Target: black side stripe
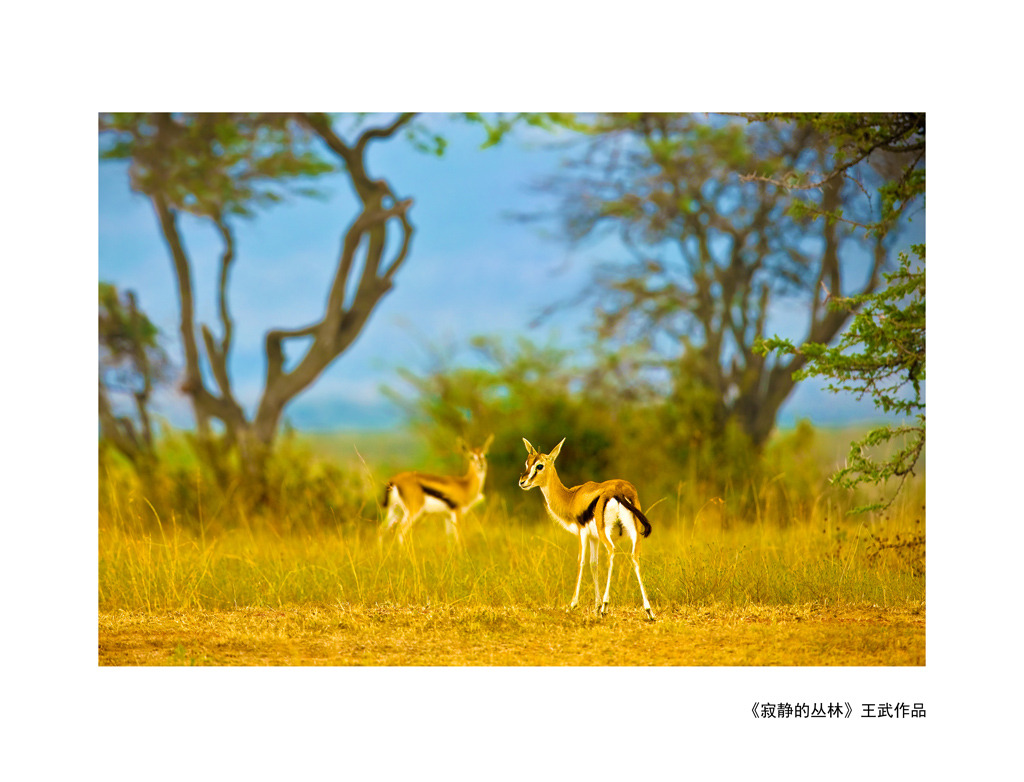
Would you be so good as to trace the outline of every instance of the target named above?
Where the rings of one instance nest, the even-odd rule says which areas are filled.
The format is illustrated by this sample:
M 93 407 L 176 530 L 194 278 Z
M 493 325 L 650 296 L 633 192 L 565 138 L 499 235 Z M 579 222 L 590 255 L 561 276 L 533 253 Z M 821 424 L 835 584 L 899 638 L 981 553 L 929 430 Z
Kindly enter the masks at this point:
M 585 510 L 578 515 L 576 521 L 582 527 L 586 526 L 594 517 L 596 507 L 600 499 L 600 495 L 597 495 L 591 502 Z
M 424 493 L 440 500 L 454 510 L 457 506 L 456 502 L 442 492 L 438 490 L 423 484 L 420 485 Z

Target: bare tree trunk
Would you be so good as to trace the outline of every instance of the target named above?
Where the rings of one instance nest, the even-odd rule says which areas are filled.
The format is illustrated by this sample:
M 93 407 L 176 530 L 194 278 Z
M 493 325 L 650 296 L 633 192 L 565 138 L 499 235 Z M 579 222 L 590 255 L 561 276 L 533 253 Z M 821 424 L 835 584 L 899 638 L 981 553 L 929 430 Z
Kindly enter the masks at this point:
M 868 279 L 860 290 L 852 293 L 844 293 L 839 256 L 839 239 L 836 222 L 826 221 L 823 233 L 825 244 L 818 282 L 814 295 L 807 335 L 803 341 L 827 344 L 836 337 L 852 316 L 849 312 L 828 309 L 827 302 L 831 296 L 866 294 L 877 289 L 886 255 L 882 236 L 875 236 L 872 263 Z M 798 354 L 775 366 L 767 372 L 762 392 L 756 397 L 745 402 L 745 427 L 757 449 L 762 449 L 771 434 L 779 410 L 796 385 L 793 375 L 807 364 L 806 356 Z M 842 180 L 837 177 L 823 184 L 822 210 L 827 214 L 837 212 L 841 204 Z

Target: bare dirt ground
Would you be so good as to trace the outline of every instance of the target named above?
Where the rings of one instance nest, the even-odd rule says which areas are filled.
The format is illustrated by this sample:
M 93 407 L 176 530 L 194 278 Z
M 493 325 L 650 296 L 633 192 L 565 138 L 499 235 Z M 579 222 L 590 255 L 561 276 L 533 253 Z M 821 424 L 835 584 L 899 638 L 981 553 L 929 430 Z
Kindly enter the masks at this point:
M 119 610 L 99 613 L 98 658 L 99 666 L 589 666 L 620 665 L 649 666 L 921 666 L 925 664 L 925 606 L 904 608 L 803 606 L 687 607 L 664 608 L 655 622 L 646 622 L 640 609 L 621 608 L 601 619 L 591 609 L 570 614 L 558 609 L 441 606 L 427 607 L 311 605 L 271 609 L 254 608 L 153 612 Z

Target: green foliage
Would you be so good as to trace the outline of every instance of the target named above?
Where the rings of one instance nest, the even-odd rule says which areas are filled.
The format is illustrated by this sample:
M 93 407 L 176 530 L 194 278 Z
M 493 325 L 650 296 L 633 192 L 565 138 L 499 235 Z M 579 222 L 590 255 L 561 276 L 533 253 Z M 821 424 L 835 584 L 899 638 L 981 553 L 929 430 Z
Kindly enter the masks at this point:
M 902 418 L 905 423 L 873 429 L 862 439 L 852 444 L 846 466 L 835 475 L 835 482 L 850 489 L 862 483 L 878 484 L 894 477 L 903 481 L 912 472 L 925 447 L 925 402 L 922 396 L 926 364 L 925 245 L 915 245 L 912 249 L 919 263 L 913 264 L 906 253 L 900 253 L 899 269 L 885 276 L 887 287 L 878 293 L 832 300 L 830 306 L 857 313 L 846 331 L 834 347 L 810 342 L 798 347 L 778 337 L 759 341 L 757 349 L 764 354 L 774 351 L 806 357 L 807 365 L 795 374 L 795 378 L 822 377 L 828 379 L 827 389 L 835 393 L 848 392 L 861 397 L 867 394 L 882 413 Z M 878 448 L 894 443 L 902 444 L 881 457 L 876 455 Z M 884 507 L 883 503 L 874 503 L 866 508 Z
M 263 453 L 272 448 L 285 406 L 320 377 L 324 369 L 352 344 L 378 303 L 393 288 L 394 278 L 409 256 L 414 227 L 407 216 L 414 200 L 397 198 L 386 179 L 369 175 L 366 156 L 369 146 L 400 133 L 419 150 L 443 156 L 447 141 L 414 113 L 402 113 L 385 118 L 367 113 L 333 116 L 323 113 L 102 113 L 99 120 L 100 160 L 126 160 L 132 189 L 150 198 L 173 264 L 178 295 L 184 369 L 182 387 L 191 402 L 202 441 L 198 455 L 207 460 L 215 473 L 222 474 L 223 449 L 209 432 L 219 426 L 222 444 L 239 452 L 259 472 Z M 347 226 L 322 322 L 298 329 L 268 329 L 265 341 L 267 372 L 260 398 L 250 418 L 235 397 L 229 363 L 234 337 L 228 283 L 237 252 L 232 216 L 252 217 L 258 208 L 275 204 L 289 194 L 320 195 L 318 190 L 299 184 L 335 171 L 342 171 L 361 203 L 361 213 Z M 207 324 L 197 324 L 192 265 L 177 218 L 183 212 L 214 222 L 222 244 L 216 294 L 222 335 L 217 338 Z M 521 114 L 510 120 L 472 115 L 469 120 L 483 124 L 493 144 L 516 122 L 547 126 L 556 116 Z M 305 342 L 304 355 L 285 368 L 286 343 L 294 346 L 299 339 Z
M 897 493 L 923 453 L 925 438 L 925 409 L 921 386 L 925 376 L 925 245 L 911 247 L 919 262 L 913 267 L 906 253 L 901 253 L 897 272 L 885 275 L 887 289 L 849 297 L 837 296 L 829 302 L 833 311 L 859 312 L 834 348 L 811 342 L 798 347 L 788 340 L 777 337 L 756 342 L 754 351 L 763 356 L 771 352 L 801 357 L 807 364 L 793 375 L 797 380 L 812 376 L 829 378 L 829 390 L 871 396 L 880 412 L 902 418 L 899 424 L 874 429 L 863 438 L 852 443 L 846 465 L 833 479 L 846 488 L 898 479 Z M 880 180 L 877 190 L 879 204 L 876 217 L 859 221 L 848 219 L 840 209 L 825 210 L 796 198 L 790 212 L 801 217 L 824 217 L 828 223 L 843 222 L 880 238 L 890 234 L 911 208 L 925 198 L 925 113 L 801 113 L 745 115 L 752 122 L 786 121 L 821 134 L 829 143 L 835 166 L 808 182 L 768 180 L 787 188 L 812 190 L 837 177 L 861 185 L 862 175 L 870 169 Z M 877 502 L 864 506 L 863 510 L 886 507 L 888 503 Z
M 548 187 L 560 200 L 558 218 L 567 237 L 577 242 L 614 235 L 627 248 L 619 257 L 596 266 L 592 287 L 566 305 L 593 300 L 597 335 L 615 346 L 645 347 L 648 361 L 658 361 L 681 387 L 674 395 L 688 406 L 698 397 L 709 420 L 692 426 L 711 439 L 726 438 L 726 426 L 737 428 L 760 450 L 771 436 L 777 413 L 793 387 L 792 372 L 778 360 L 766 361 L 751 348 L 781 298 L 789 311 L 803 310 L 807 331 L 816 340 L 829 341 L 843 328 L 845 316 L 821 317 L 822 280 L 838 289 L 850 264 L 871 258 L 860 292 L 874 290 L 885 256 L 879 236 L 837 228 L 837 222 L 875 223 L 879 217 L 878 188 L 888 180 L 861 158 L 835 159 L 826 134 L 832 125 L 774 117 L 746 124 L 730 117 L 667 113 L 592 114 L 584 119 L 585 148 Z M 792 197 L 790 187 L 802 187 L 800 200 Z M 824 222 L 808 219 L 825 213 Z
M 556 128 L 564 128 L 574 130 L 583 130 L 582 126 L 571 113 L 555 113 L 521 112 L 508 115 L 500 112 L 490 115 L 477 112 L 471 112 L 461 115 L 464 119 L 483 128 L 487 136 L 480 148 L 487 148 L 497 145 L 516 127 L 523 124 L 528 126 L 545 130 L 552 130 Z
M 289 192 L 315 196 L 318 191 L 307 188 L 289 191 L 291 181 L 322 176 L 336 169 L 313 148 L 308 133 L 287 114 L 164 113 L 107 113 L 100 116 L 101 160 L 129 160 L 132 188 L 138 192 L 164 198 L 171 207 L 202 217 L 220 219 L 229 214 L 250 217 L 256 208 L 276 204 Z
M 805 200 L 795 200 L 792 206 L 793 214 L 804 216 L 822 216 L 831 221 L 842 220 L 880 235 L 889 232 L 906 213 L 909 206 L 925 196 L 925 142 L 926 122 L 924 113 L 765 113 L 744 115 L 751 122 L 786 122 L 811 129 L 825 138 L 830 146 L 835 166 L 831 170 L 805 175 L 794 172 L 783 172 L 777 183 L 788 189 L 813 189 L 836 177 L 855 181 L 860 187 L 866 165 L 874 168 L 882 180 L 878 187 L 879 210 L 875 219 L 860 222 L 844 219 L 841 210 L 822 210 Z M 770 172 L 764 177 L 770 179 L 775 175 Z
M 158 341 L 159 331 L 146 315 L 138 310 L 133 295 L 129 292 L 122 295 L 114 284 L 99 281 L 99 321 L 98 328 L 100 351 L 111 365 L 130 363 L 139 364 L 141 356 L 148 355 L 150 363 L 154 365 L 165 363 L 165 355 Z
M 474 340 L 475 353 L 484 366 L 464 368 L 441 365 L 422 378 L 406 371 L 400 374 L 413 391 L 411 400 L 390 388 L 384 391 L 407 410 L 410 421 L 439 456 L 452 453 L 458 436 L 473 444 L 481 443 L 491 432 L 496 436 L 489 454 L 489 484 L 500 492 L 505 491 L 515 501 L 518 497 L 515 484 L 526 456 L 521 439 L 525 436 L 541 448 L 549 448 L 568 434 L 563 461 L 572 461 L 574 471 L 606 472 L 610 443 L 602 419 L 610 412 L 605 404 L 586 391 L 586 384 L 573 365 L 571 351 L 549 346 L 540 347 L 521 337 L 511 349 L 496 339 L 480 337 Z M 582 391 L 590 404 L 580 404 L 576 392 Z
M 516 487 L 525 457 L 523 436 L 544 451 L 566 438 L 559 460 L 560 474 L 566 486 L 618 476 L 635 482 L 648 505 L 662 498 L 673 498 L 686 516 L 695 516 L 713 497 L 725 498 L 731 514 L 754 519 L 757 506 L 772 505 L 772 512 L 791 518 L 797 506 L 808 507 L 822 491 L 826 473 L 815 452 L 813 430 L 801 430 L 801 437 L 782 440 L 763 455 L 733 418 L 722 418 L 713 394 L 685 370 L 667 397 L 655 377 L 648 377 L 629 352 L 580 354 L 549 346 L 540 347 L 522 337 L 510 345 L 493 338 L 476 338 L 478 366 L 456 367 L 441 363 L 424 376 L 402 373 L 411 392 L 386 391 L 407 410 L 410 421 L 439 456 L 453 453 L 456 437 L 479 443 L 492 431 L 496 436 L 489 455 L 488 496 L 498 495 L 505 504 L 542 518 L 540 505 Z M 778 475 L 782 463 L 787 464 L 785 480 L 764 487 L 768 478 Z M 452 469 L 461 469 L 461 463 L 451 462 Z
M 152 532 L 168 521 L 189 532 L 222 532 L 255 526 L 281 533 L 299 533 L 343 527 L 350 529 L 374 529 L 377 522 L 378 487 L 368 484 L 368 476 L 337 466 L 332 460 L 321 458 L 294 436 L 283 436 L 274 452 L 267 458 L 264 472 L 256 477 L 247 472 L 236 455 L 219 461 L 215 472 L 207 460 L 196 456 L 204 450 L 193 433 L 165 437 L 159 443 L 156 463 L 151 471 L 142 477 L 116 452 L 101 448 L 99 456 L 100 496 L 100 515 L 126 513 L 136 520 L 135 533 Z
M 153 446 L 153 430 L 149 408 L 150 396 L 155 385 L 166 381 L 169 374 L 169 362 L 160 342 L 160 331 L 139 308 L 132 290 L 121 294 L 113 284 L 99 282 L 99 332 L 98 401 L 101 447 L 114 446 L 143 473 L 148 472 L 155 457 Z M 123 411 L 125 396 L 130 397 L 130 413 Z M 118 396 L 122 402 L 114 402 Z
M 413 123 L 407 128 L 405 136 L 415 150 L 439 157 L 443 157 L 447 147 L 447 140 L 442 136 L 424 129 L 417 123 Z

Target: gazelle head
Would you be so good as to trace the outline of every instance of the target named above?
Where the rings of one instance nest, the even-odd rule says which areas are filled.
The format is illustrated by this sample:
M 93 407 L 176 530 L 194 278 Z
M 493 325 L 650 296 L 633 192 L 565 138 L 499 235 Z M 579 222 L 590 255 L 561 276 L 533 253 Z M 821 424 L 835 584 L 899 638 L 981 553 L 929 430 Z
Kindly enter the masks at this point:
M 459 450 L 469 459 L 471 470 L 481 476 L 485 476 L 487 467 L 486 462 L 486 455 L 494 438 L 494 434 L 490 434 L 481 447 L 471 448 L 460 438 L 458 441 Z
M 526 447 L 528 454 L 524 470 L 519 479 L 520 488 L 527 490 L 537 486 L 542 486 L 546 485 L 554 462 L 557 457 L 564 442 L 565 437 L 553 448 L 549 454 L 544 454 L 537 451 L 524 436 L 523 441 Z

